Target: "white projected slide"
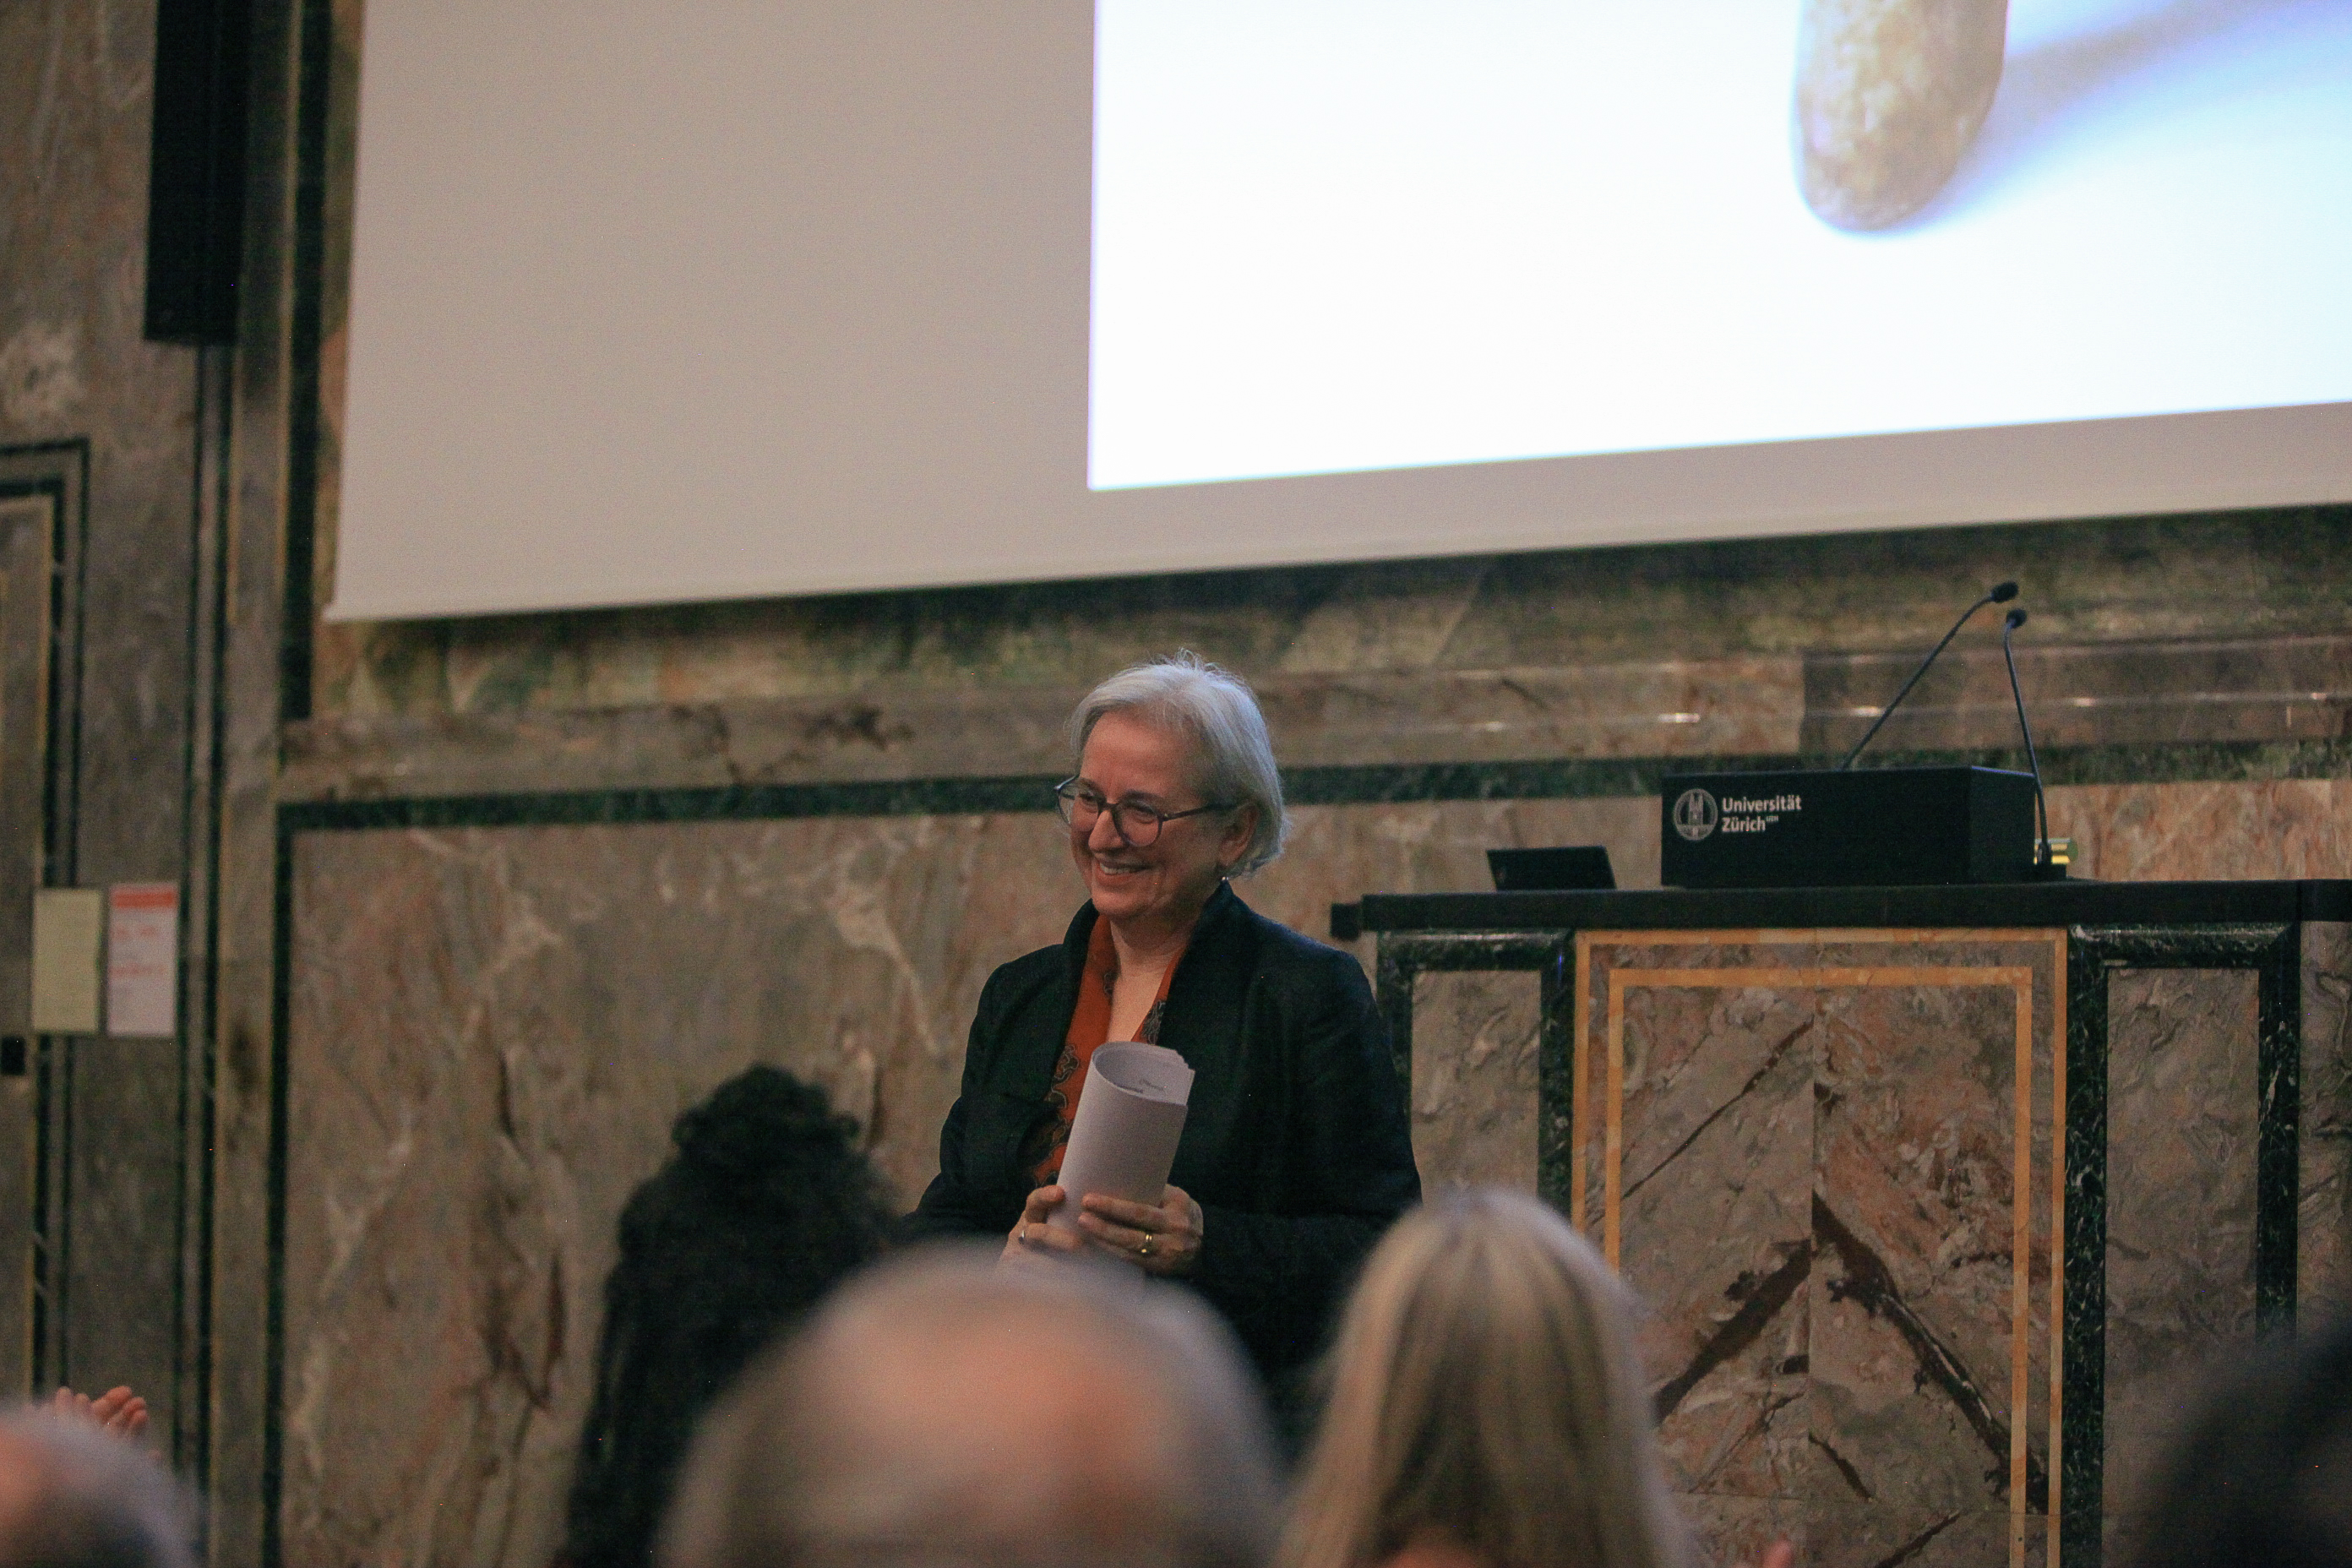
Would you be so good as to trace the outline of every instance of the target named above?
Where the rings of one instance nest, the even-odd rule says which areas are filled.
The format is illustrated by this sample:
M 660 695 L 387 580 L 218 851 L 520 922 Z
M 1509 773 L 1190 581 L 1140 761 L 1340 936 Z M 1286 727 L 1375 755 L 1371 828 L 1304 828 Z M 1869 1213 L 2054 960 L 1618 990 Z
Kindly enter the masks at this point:
M 2345 0 L 2012 0 L 1997 100 L 1948 181 L 1925 207 L 1889 226 L 1856 233 L 1815 216 L 1791 171 L 1791 92 L 1802 7 L 1793 0 L 1099 0 L 1088 483 L 1099 489 L 2352 401 L 2352 4 Z
M 348 340 L 335 502 L 335 618 L 464 615 L 1797 533 L 2352 501 L 2352 0 L 370 0 L 364 8 Z M 1858 39 L 1830 24 L 1862 13 L 1946 24 Z

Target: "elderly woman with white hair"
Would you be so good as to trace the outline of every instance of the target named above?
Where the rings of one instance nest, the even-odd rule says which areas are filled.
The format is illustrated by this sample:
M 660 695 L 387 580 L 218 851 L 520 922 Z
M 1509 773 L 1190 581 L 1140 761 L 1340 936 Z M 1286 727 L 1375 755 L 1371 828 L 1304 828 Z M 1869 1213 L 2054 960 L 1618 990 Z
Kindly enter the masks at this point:
M 1004 964 L 986 983 L 971 1032 L 960 1093 L 941 1132 L 940 1173 L 906 1225 L 908 1235 L 1002 1235 L 1008 1260 L 1087 1250 L 1191 1286 L 1227 1318 L 1277 1397 L 1317 1350 L 1344 1282 L 1391 1221 L 1420 1197 L 1404 1101 L 1381 1017 L 1356 961 L 1252 911 L 1228 885 L 1279 855 L 1286 828 L 1279 778 L 1261 712 L 1244 682 L 1188 653 L 1122 670 L 1086 697 L 1071 720 L 1076 772 L 1056 788 L 1073 860 L 1089 894 L 1061 942 Z M 1110 1040 L 1150 1041 L 1181 1053 L 1197 1076 L 1170 1183 L 1158 1205 L 1064 1191 L 1055 1179 L 1092 1051 Z M 1078 1204 L 1080 1236 L 1046 1226 L 1045 1218 L 1064 1201 Z

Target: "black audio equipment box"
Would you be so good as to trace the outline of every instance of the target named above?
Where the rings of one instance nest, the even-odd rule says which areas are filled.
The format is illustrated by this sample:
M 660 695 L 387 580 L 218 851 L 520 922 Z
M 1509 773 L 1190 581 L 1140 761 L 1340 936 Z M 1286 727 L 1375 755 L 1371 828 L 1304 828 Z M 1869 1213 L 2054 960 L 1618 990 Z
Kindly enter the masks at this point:
M 1486 853 L 1495 889 L 1503 891 L 1551 890 L 1612 890 L 1617 886 L 1606 847 L 1597 846 L 1488 849 Z
M 1981 767 L 1951 766 L 1844 771 L 1811 770 L 1672 775 L 1663 781 L 1661 879 L 1665 885 L 1687 888 L 1916 886 L 2032 881 L 2051 874 L 2035 868 L 2035 785 L 2032 774 Z

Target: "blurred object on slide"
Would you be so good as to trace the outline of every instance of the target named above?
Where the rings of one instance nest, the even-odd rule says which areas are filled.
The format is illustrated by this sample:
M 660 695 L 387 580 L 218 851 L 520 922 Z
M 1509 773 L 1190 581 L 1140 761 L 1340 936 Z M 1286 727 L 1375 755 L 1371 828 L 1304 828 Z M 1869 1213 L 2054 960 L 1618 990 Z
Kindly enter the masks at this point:
M 1811 210 L 1833 226 L 1852 230 L 1885 229 L 1918 211 L 1942 190 L 1982 126 L 2000 79 L 2006 39 L 2008 0 L 1806 0 L 1800 25 L 1791 130 L 1801 189 Z

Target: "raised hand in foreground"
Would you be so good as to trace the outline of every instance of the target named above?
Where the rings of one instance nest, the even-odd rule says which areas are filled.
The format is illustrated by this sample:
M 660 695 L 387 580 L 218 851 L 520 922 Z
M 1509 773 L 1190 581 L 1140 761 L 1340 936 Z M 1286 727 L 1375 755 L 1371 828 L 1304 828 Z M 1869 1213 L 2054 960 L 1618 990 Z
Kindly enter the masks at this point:
M 94 1399 L 66 1387 L 58 1387 L 48 1405 L 49 1412 L 55 1415 L 86 1421 L 110 1435 L 133 1440 L 145 1433 L 150 1418 L 146 1401 L 127 1386 L 117 1386 Z

